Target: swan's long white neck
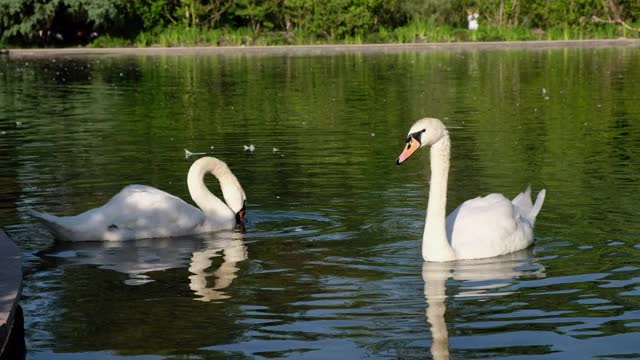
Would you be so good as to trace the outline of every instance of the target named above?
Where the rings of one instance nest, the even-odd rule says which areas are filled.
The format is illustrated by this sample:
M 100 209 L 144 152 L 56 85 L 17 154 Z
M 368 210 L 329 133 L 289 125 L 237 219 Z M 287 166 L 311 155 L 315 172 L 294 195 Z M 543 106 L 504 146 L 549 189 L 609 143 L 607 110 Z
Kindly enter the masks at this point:
M 225 163 L 215 158 L 208 157 L 199 159 L 193 164 L 189 170 L 187 180 L 188 188 L 192 199 L 203 212 L 210 218 L 223 220 L 230 219 L 235 219 L 235 214 L 226 203 L 221 200 L 208 190 L 204 182 L 204 176 L 208 173 L 213 174 L 220 182 L 223 193 L 230 186 L 224 186 L 229 182 L 238 182 Z
M 422 256 L 425 261 L 449 261 L 455 259 L 455 253 L 449 243 L 446 232 L 446 225 L 445 221 L 446 215 L 447 186 L 449 166 L 450 150 L 450 140 L 447 131 L 444 129 L 444 134 L 441 139 L 432 145 L 430 151 L 431 175 L 429 197 L 422 246 Z

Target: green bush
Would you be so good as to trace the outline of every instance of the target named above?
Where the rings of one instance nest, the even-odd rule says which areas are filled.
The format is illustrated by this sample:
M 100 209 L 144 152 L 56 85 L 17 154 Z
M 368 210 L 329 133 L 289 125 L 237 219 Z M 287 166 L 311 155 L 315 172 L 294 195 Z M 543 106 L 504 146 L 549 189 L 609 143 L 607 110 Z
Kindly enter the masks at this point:
M 94 48 L 109 48 L 124 47 L 128 47 L 132 45 L 130 40 L 118 37 L 112 37 L 108 35 L 104 35 L 98 37 L 91 42 L 87 47 Z

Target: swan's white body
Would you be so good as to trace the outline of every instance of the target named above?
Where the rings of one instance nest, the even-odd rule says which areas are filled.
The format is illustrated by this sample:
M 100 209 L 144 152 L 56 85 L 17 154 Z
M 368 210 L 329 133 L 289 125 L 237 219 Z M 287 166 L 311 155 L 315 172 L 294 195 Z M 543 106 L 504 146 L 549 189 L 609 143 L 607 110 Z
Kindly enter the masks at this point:
M 238 181 L 224 162 L 212 157 L 204 157 L 194 162 L 189 171 L 187 182 L 192 199 L 201 209 L 196 208 L 177 197 L 152 187 L 143 185 L 128 185 L 104 205 L 75 216 L 66 216 L 62 217 L 31 211 L 31 215 L 41 220 L 57 239 L 69 241 L 112 241 L 181 236 L 231 229 L 236 225 L 236 213 L 243 217 L 245 195 Z M 203 179 L 206 173 L 210 173 L 218 178 L 226 204 L 207 189 Z
M 409 132 L 406 148 L 397 161 L 399 165 L 422 146 L 431 145 L 431 176 L 428 207 L 422 246 L 422 254 L 425 261 L 448 261 L 460 259 L 474 259 L 498 256 L 527 248 L 534 242 L 533 229 L 536 217 L 542 206 L 545 196 L 545 189 L 539 192 L 535 205 L 531 201 L 531 192 L 530 187 L 511 201 L 500 194 L 492 194 L 465 201 L 445 219 L 446 209 L 447 184 L 450 152 L 450 142 L 448 132 L 440 120 L 429 118 L 417 121 Z

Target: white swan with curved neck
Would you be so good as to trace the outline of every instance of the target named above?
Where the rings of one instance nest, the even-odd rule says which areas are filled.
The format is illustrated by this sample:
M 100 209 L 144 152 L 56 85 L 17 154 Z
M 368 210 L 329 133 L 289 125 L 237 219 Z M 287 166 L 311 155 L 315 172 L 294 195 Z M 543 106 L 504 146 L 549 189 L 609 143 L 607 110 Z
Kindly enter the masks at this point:
M 142 185 L 128 185 L 101 207 L 89 210 L 79 215 L 59 217 L 30 210 L 31 215 L 41 220 L 57 239 L 69 241 L 115 241 L 167 237 L 173 237 L 231 229 L 243 221 L 246 196 L 239 182 L 225 163 L 213 157 L 203 157 L 194 162 L 188 172 L 187 183 L 191 197 L 200 209 L 189 204 L 177 197 L 153 187 Z M 204 182 L 204 177 L 209 172 L 219 180 L 225 203 L 209 191 Z
M 448 131 L 440 120 L 432 118 L 425 118 L 416 122 L 409 131 L 405 148 L 397 160 L 398 166 L 420 148 L 430 144 L 431 177 L 426 220 L 422 245 L 422 255 L 425 261 L 449 261 L 459 259 L 474 259 L 498 256 L 527 248 L 534 242 L 533 231 L 534 223 L 544 201 L 546 190 L 541 190 L 534 205 L 531 201 L 531 189 L 529 188 L 511 201 L 501 194 L 491 194 L 484 197 L 478 197 L 464 202 L 446 218 L 447 181 L 450 162 L 450 142 Z

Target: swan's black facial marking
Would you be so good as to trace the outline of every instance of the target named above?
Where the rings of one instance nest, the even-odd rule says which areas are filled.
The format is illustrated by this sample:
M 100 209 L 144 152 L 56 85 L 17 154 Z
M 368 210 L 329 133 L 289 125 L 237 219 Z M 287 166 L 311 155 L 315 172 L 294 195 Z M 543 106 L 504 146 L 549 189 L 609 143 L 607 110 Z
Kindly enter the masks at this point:
M 112 224 L 108 226 L 108 230 L 110 231 L 114 231 L 118 230 L 118 226 L 114 224 Z
M 421 143 L 421 134 L 427 131 L 425 130 L 427 129 L 421 129 L 423 130 L 419 131 L 409 134 L 406 141 L 407 141 L 407 150 L 409 147 L 409 143 L 410 143 L 412 138 L 418 141 L 418 143 Z
M 241 232 L 242 233 L 246 232 L 245 231 L 245 217 L 246 199 L 243 203 L 243 208 L 242 206 L 241 210 L 236 213 L 236 224 L 235 228 Z
M 236 214 L 236 224 L 244 224 L 245 211 L 246 205 L 246 201 L 243 202 L 243 206 Z

